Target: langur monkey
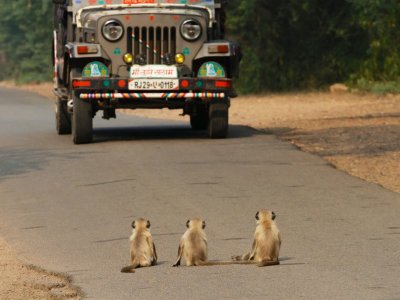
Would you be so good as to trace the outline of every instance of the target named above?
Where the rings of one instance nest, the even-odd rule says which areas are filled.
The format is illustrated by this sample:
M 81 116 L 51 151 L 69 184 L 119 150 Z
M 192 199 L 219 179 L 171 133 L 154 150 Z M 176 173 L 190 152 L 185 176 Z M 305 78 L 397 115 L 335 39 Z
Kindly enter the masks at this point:
M 267 210 L 261 210 L 257 212 L 255 217 L 257 221 L 256 226 L 252 248 L 250 252 L 240 256 L 232 256 L 232 260 L 239 262 L 255 263 L 259 266 L 279 265 L 279 254 L 281 243 L 281 239 L 279 230 L 274 220 L 275 220 L 276 216 L 274 212 Z
M 173 266 L 175 267 L 180 266 L 180 262 L 183 255 L 187 266 L 196 266 L 203 265 L 207 263 L 208 255 L 208 247 L 206 235 L 204 229 L 206 225 L 204 221 L 199 218 L 195 218 L 191 220 L 188 220 L 186 224 L 187 230 L 182 236 L 179 244 L 177 261 Z
M 132 233 L 130 237 L 130 243 L 131 265 L 128 266 L 121 269 L 121 272 L 126 273 L 135 273 L 135 268 L 142 267 L 146 267 L 155 265 L 157 261 L 157 255 L 155 245 L 151 234 L 149 229 L 150 227 L 150 223 L 147 219 L 140 218 L 132 222 Z
M 249 264 L 245 261 L 208 261 L 208 249 L 207 238 L 204 229 L 206 225 L 205 221 L 199 218 L 195 218 L 187 221 L 186 225 L 187 229 L 181 238 L 178 250 L 178 256 L 176 262 L 173 266 L 176 267 L 180 266 L 181 260 L 183 256 L 186 262 L 186 266 L 212 266 L 221 265 L 244 264 Z

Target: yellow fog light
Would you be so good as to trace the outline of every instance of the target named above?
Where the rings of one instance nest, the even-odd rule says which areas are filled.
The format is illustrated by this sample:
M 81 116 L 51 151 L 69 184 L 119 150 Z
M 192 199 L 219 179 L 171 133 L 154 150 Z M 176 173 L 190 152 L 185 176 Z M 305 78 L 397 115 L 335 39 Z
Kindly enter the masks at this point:
M 183 64 L 185 60 L 185 56 L 181 53 L 177 53 L 175 56 L 175 59 L 176 63 L 181 64 Z
M 127 54 L 124 54 L 123 59 L 126 64 L 132 64 L 133 60 L 133 55 L 129 53 L 125 53 Z

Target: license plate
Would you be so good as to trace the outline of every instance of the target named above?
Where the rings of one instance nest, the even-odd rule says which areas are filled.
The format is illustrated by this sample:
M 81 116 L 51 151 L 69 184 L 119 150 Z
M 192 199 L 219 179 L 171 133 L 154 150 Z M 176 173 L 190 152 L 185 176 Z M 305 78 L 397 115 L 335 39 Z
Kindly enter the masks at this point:
M 147 65 L 143 66 L 137 65 L 133 65 L 130 69 L 130 78 L 135 79 L 145 79 L 143 78 L 164 79 L 166 78 L 171 79 L 176 79 L 178 78 L 178 74 L 176 66 L 158 65 Z
M 133 79 L 135 80 L 130 80 L 129 85 L 129 89 L 132 90 L 177 90 L 179 87 L 179 80 L 169 79 Z

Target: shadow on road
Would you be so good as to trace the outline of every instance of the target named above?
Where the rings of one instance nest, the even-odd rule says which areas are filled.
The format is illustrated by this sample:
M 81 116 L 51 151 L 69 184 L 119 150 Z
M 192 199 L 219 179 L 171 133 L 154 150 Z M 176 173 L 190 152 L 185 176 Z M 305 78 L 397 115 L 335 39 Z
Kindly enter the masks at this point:
M 148 140 L 183 140 L 204 139 L 208 139 L 207 130 L 193 130 L 186 125 L 179 125 L 165 125 L 151 126 L 129 127 L 94 128 L 94 138 L 93 142 L 96 143 L 111 141 Z M 250 127 L 237 125 L 231 125 L 229 129 L 228 139 L 232 139 L 245 138 L 262 134 L 264 134 Z
M 88 151 L 64 151 L 66 150 L 57 151 L 53 149 L 29 148 L 24 149 L 16 148 L 6 148 L 0 148 L 0 180 L 14 176 L 18 176 L 30 172 L 43 170 L 49 162 L 54 159 L 66 160 L 67 159 L 77 159 L 84 155 L 88 155 Z M 95 152 L 89 151 L 92 155 Z

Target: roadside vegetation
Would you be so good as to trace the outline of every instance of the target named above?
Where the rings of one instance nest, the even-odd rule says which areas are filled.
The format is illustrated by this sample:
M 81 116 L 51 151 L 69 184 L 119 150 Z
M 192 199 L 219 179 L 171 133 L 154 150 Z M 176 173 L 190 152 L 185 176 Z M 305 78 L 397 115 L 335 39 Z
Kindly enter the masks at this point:
M 52 48 L 52 1 L 46 0 L 0 0 L 1 7 L 0 12 L 0 80 L 15 80 L 19 83 L 39 82 L 50 81 L 52 77 L 52 62 L 51 58 Z
M 283 1 L 275 0 L 230 0 L 228 24 L 230 31 L 242 43 L 244 55 L 241 67 L 240 87 L 243 92 L 282 91 L 319 88 L 337 82 L 345 82 L 355 87 L 375 91 L 370 87 L 378 84 L 380 90 L 384 89 L 397 91 L 399 87 L 398 79 L 400 74 L 399 28 L 400 12 L 398 1 L 392 0 L 327 0 L 323 1 L 311 0 L 298 1 L 294 0 Z
M 251 93 L 319 89 L 336 82 L 344 82 L 354 88 L 381 93 L 397 93 L 400 89 L 399 79 L 400 71 L 400 38 L 399 32 L 400 8 L 397 0 L 306 0 L 302 1 L 292 0 L 285 1 L 275 0 L 228 0 L 227 29 L 230 38 L 238 40 L 242 46 L 243 56 L 240 79 L 238 85 L 240 92 Z M 0 0 L 0 79 L 13 79 L 20 83 L 50 81 L 51 77 L 52 2 L 47 0 Z

